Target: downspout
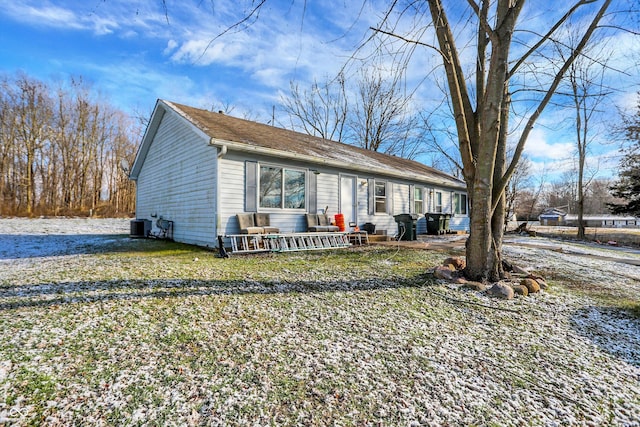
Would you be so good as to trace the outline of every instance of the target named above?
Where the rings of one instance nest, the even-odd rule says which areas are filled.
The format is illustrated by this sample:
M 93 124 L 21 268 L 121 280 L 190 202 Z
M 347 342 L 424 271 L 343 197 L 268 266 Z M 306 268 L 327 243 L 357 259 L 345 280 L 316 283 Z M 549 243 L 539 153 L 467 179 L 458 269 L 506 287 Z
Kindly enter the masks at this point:
M 217 154 L 216 171 L 216 183 L 215 200 L 216 208 L 215 206 L 216 229 L 216 234 L 219 236 L 223 234 L 220 231 L 221 226 L 220 209 L 220 194 L 221 182 L 220 161 L 227 153 L 227 144 L 222 144 Z M 210 145 L 213 145 L 214 139 L 213 136 L 210 140 Z
M 220 150 L 217 155 L 217 156 L 219 159 L 226 155 L 227 151 L 227 145 L 225 145 L 223 144 L 220 148 Z M 213 138 L 211 138 L 211 140 L 210 144 L 213 144 Z

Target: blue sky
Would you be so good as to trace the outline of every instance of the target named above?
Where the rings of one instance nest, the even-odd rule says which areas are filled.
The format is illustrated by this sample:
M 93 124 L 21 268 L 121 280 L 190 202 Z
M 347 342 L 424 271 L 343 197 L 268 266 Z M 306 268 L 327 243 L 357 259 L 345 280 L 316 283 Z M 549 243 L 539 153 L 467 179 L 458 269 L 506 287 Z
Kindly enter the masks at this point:
M 234 107 L 232 114 L 267 121 L 275 105 L 277 115 L 282 94 L 288 94 L 290 80 L 296 80 L 303 88 L 315 79 L 322 81 L 328 76 L 334 76 L 370 32 L 368 28 L 379 23 L 386 2 L 370 1 L 364 6 L 358 1 L 336 0 L 295 1 L 287 0 L 269 0 L 249 26 L 233 30 L 215 39 L 229 24 L 237 21 L 251 9 L 252 1 L 174 0 L 135 0 L 17 1 L 0 0 L 0 72 L 12 74 L 20 69 L 33 77 L 49 82 L 81 76 L 91 83 L 94 89 L 114 105 L 132 114 L 149 115 L 157 97 L 198 107 L 220 109 L 227 104 Z M 545 168 L 558 172 L 571 164 L 572 137 L 565 124 L 561 127 L 559 117 L 568 113 L 551 110 L 543 116 L 528 142 L 526 151 L 538 169 Z M 614 112 L 616 106 L 633 107 L 640 80 L 636 64 L 640 63 L 640 43 L 626 35 L 609 43 L 617 48 L 612 56 L 615 67 L 629 71 L 624 75 L 616 75 L 618 91 L 607 109 Z M 429 55 L 416 55 L 407 68 L 407 82 L 417 84 L 433 66 Z M 416 110 L 441 103 L 442 96 L 427 79 L 416 92 Z M 532 28 L 559 11 L 544 7 L 525 11 L 525 18 Z M 593 155 L 611 159 L 618 147 L 597 142 Z M 601 174 L 611 174 L 615 165 L 603 161 Z M 367 49 L 357 52 L 363 56 L 368 53 Z M 459 33 L 464 34 L 465 28 L 460 26 Z

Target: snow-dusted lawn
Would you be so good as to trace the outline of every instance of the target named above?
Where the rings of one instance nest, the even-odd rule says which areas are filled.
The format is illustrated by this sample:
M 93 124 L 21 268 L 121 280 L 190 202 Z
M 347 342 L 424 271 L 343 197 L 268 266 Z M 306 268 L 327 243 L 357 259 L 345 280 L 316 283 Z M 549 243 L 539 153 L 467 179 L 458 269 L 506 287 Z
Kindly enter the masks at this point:
M 616 257 L 640 259 L 640 255 L 532 238 L 540 247 L 509 245 L 504 249 L 510 259 L 525 267 L 548 273 L 552 288 L 538 295 L 506 302 L 490 299 L 479 293 L 451 289 L 424 273 L 445 258 L 442 252 L 373 247 L 340 252 L 300 253 L 220 259 L 214 253 L 170 243 L 128 238 L 129 220 L 43 220 L 0 219 L 0 424 L 21 425 L 286 425 L 416 425 L 640 425 L 640 318 L 623 308 L 640 302 L 640 267 L 607 260 Z

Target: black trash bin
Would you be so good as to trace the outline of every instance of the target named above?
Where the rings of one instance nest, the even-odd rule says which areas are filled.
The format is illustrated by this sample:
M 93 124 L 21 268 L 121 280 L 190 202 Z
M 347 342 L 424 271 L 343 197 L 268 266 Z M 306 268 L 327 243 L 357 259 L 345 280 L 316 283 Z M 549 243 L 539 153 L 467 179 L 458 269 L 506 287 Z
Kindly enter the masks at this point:
M 425 214 L 427 222 L 427 233 L 431 235 L 438 235 L 443 234 L 445 229 L 444 226 L 445 219 L 444 218 L 445 215 L 441 213 L 429 213 Z
M 375 234 L 376 230 L 376 225 L 372 223 L 368 222 L 362 226 L 362 230 L 367 232 L 367 233 L 372 235 Z
M 401 214 L 393 216 L 398 225 L 398 238 L 402 240 L 411 241 L 416 240 L 416 234 L 417 220 L 419 216 L 416 214 Z

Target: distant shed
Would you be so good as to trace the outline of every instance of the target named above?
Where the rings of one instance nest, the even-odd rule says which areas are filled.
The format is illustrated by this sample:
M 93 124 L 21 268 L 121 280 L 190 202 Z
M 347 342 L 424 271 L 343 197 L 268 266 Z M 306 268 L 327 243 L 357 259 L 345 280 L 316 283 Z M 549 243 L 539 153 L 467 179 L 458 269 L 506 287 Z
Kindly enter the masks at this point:
M 555 208 L 550 208 L 543 211 L 539 216 L 539 220 L 541 225 L 546 226 L 557 226 L 566 225 L 566 219 L 567 213 L 559 209 Z

